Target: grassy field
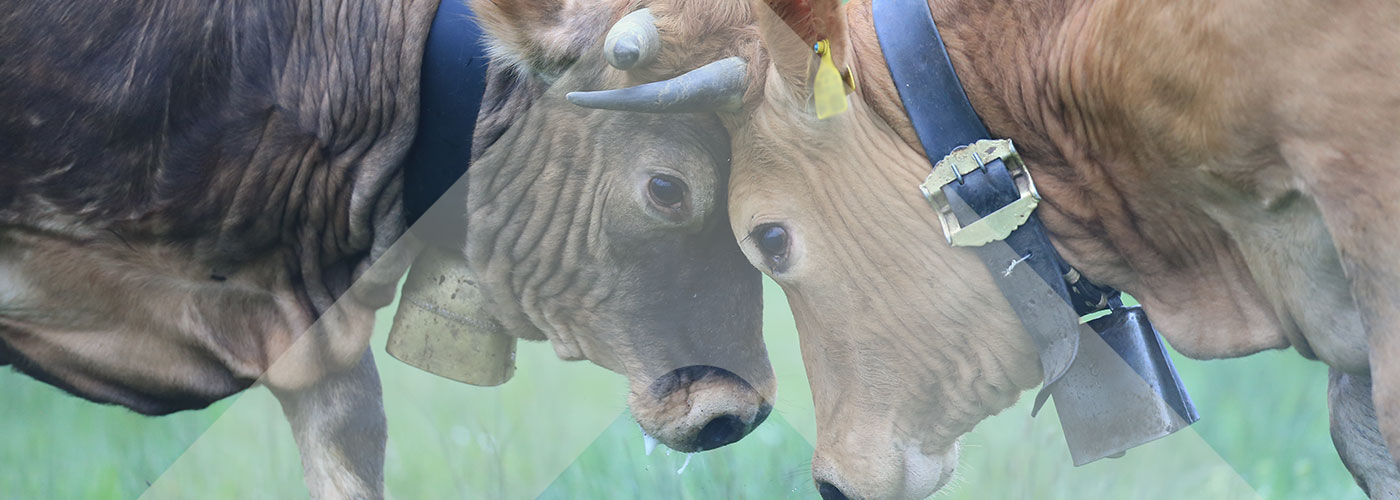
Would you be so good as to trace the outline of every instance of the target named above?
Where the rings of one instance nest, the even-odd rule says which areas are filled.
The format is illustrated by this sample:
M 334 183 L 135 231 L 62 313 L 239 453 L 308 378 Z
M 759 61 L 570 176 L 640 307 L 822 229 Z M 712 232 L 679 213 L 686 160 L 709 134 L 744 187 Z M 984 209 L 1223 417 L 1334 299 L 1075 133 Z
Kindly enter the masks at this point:
M 498 388 L 469 387 L 422 373 L 382 354 L 391 308 L 381 312 L 375 343 L 384 383 L 391 438 L 386 467 L 388 494 L 393 498 L 814 498 L 808 470 L 813 432 L 811 403 L 797 350 L 795 328 L 779 290 L 768 284 L 765 329 L 780 384 L 776 413 L 754 435 L 731 447 L 692 456 L 683 473 L 677 473 L 688 457 L 659 448 L 647 457 L 639 430 L 625 413 L 623 379 L 589 364 L 559 362 L 546 344 L 521 344 L 516 379 Z M 1021 498 L 1363 498 L 1333 452 L 1327 431 L 1326 368 L 1289 352 L 1275 352 L 1240 360 L 1199 362 L 1177 358 L 1177 364 L 1204 418 L 1189 430 L 1133 451 L 1124 458 L 1073 469 L 1052 410 L 1031 421 L 1028 400 L 983 423 L 966 439 L 958 477 L 938 498 L 954 499 Z M 261 388 L 203 410 L 155 419 L 84 402 L 15 373 L 0 373 L 0 499 L 129 498 L 306 498 L 296 449 L 276 401 Z

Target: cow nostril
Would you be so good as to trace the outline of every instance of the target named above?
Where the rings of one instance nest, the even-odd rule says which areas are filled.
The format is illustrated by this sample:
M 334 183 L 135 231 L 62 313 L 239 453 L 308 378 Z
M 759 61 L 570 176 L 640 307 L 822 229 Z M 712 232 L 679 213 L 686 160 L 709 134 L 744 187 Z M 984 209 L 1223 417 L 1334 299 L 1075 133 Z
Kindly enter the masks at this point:
M 740 440 L 745 434 L 747 426 L 735 415 L 722 415 L 709 421 L 696 435 L 696 446 L 702 451 L 711 450 Z
M 847 496 L 843 494 L 840 490 L 830 483 L 823 481 L 818 481 L 817 486 L 818 492 L 823 500 L 848 500 Z
M 751 427 L 756 428 L 763 423 L 770 414 L 772 410 L 772 405 L 767 403 L 761 404 Z

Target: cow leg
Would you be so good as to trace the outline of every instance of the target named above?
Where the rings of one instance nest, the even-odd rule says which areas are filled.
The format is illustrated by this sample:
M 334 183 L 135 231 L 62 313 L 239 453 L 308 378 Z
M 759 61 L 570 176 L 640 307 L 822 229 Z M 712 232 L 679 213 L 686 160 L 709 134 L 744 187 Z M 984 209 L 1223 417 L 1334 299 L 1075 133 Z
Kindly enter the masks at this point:
M 1392 457 L 1400 457 L 1400 271 L 1395 270 L 1398 266 L 1379 267 L 1374 264 L 1353 265 L 1349 274 L 1354 283 L 1353 292 L 1362 310 L 1363 321 L 1367 328 L 1374 408 L 1377 416 L 1379 428 L 1387 443 Z M 1394 245 L 1400 237 L 1400 232 L 1393 229 L 1374 238 L 1384 240 L 1386 246 Z M 1400 211 L 1385 217 L 1385 224 L 1395 224 Z M 1380 241 L 1376 241 L 1375 246 L 1382 246 Z M 1390 258 L 1387 252 L 1381 258 Z
M 1329 399 L 1331 436 L 1340 458 L 1363 491 L 1372 499 L 1400 500 L 1400 470 L 1392 459 L 1380 431 L 1372 401 L 1371 381 L 1370 377 L 1347 374 L 1333 367 L 1329 374 Z
M 1352 292 L 1362 314 L 1363 324 L 1366 328 L 1373 402 L 1380 432 L 1384 437 L 1392 457 L 1400 457 L 1400 255 L 1394 246 L 1400 239 L 1400 227 L 1396 227 L 1400 214 L 1400 205 L 1393 210 L 1355 214 L 1357 218 L 1367 218 L 1369 222 L 1354 220 L 1349 224 L 1341 225 L 1329 223 L 1337 242 L 1348 277 L 1352 282 Z
M 383 499 L 383 468 L 387 435 L 380 380 L 371 352 L 367 350 L 361 360 L 350 369 L 330 375 L 300 390 L 282 391 L 272 388 L 291 424 L 301 455 L 306 482 L 312 499 Z
M 1374 406 L 1381 434 L 1385 437 L 1392 457 L 1400 457 L 1400 245 L 1400 196 L 1400 165 L 1392 154 L 1394 138 L 1400 133 L 1400 121 L 1387 115 L 1386 120 L 1334 121 L 1330 126 L 1319 126 L 1309 131 L 1309 136 L 1281 141 L 1283 154 L 1294 171 L 1299 174 L 1316 202 L 1336 246 L 1367 334 Z M 1372 110 L 1347 110 L 1347 113 L 1327 113 L 1318 116 L 1374 116 Z M 1392 90 L 1387 102 L 1400 102 L 1400 90 Z M 1371 87 L 1388 90 L 1392 86 Z

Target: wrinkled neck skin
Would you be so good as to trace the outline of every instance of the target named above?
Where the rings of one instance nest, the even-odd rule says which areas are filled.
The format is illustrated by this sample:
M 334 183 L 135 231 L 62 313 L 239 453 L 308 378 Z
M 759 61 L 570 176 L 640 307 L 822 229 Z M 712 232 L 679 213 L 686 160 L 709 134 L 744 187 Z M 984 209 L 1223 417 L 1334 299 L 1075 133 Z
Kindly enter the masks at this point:
M 1245 128 L 1251 96 L 1225 93 L 1228 57 L 1239 56 L 1212 31 L 1193 28 L 1193 22 L 1220 23 L 1229 15 L 1195 1 L 1157 7 L 1117 1 L 1046 1 L 991 5 L 961 1 L 931 2 L 933 14 L 966 93 L 993 136 L 1012 138 L 1032 172 L 1043 201 L 1037 211 L 1065 259 L 1090 279 L 1130 293 L 1145 305 L 1159 330 L 1178 350 L 1197 358 L 1235 357 L 1300 342 L 1296 334 L 1286 338 L 1273 302 L 1254 279 L 1237 243 L 1226 232 L 1229 224 L 1199 202 L 1214 197 L 1201 189 L 1201 181 L 1273 161 L 1261 131 Z M 864 81 L 862 97 L 907 145 L 922 151 L 887 71 L 866 4 L 848 9 L 856 37 L 853 41 L 854 65 Z M 1259 201 L 1260 207 L 1296 194 L 1289 185 L 1249 186 L 1227 194 Z
M 568 103 L 562 95 L 600 77 L 597 72 L 584 69 L 601 65 L 601 57 L 578 64 L 551 87 L 519 75 L 516 69 L 492 63 L 487 92 L 473 145 L 478 155 L 465 177 L 467 228 L 464 245 L 466 258 L 492 302 L 491 312 L 509 335 L 528 340 L 549 340 L 560 358 L 568 360 L 587 359 L 618 373 L 644 373 L 640 366 L 624 366 L 648 361 L 646 357 L 628 351 L 630 345 L 602 345 L 605 333 L 637 328 L 625 322 L 634 316 L 612 309 L 635 299 L 627 296 L 628 285 L 618 269 L 610 268 L 613 239 L 606 233 L 610 207 L 628 204 L 620 176 L 632 173 L 623 157 L 609 149 L 606 134 L 620 135 L 615 124 L 621 117 L 619 113 L 584 109 Z
M 542 302 L 534 297 L 542 289 L 559 298 L 558 302 L 575 302 L 586 312 L 610 293 L 610 286 L 597 287 L 602 276 L 576 276 L 558 271 L 592 259 L 604 252 L 600 205 L 607 193 L 600 189 L 602 169 L 568 168 L 589 163 L 590 143 L 579 136 L 578 121 L 559 119 L 564 114 L 582 115 L 587 113 L 564 108 L 552 119 L 541 109 L 543 89 L 524 81 L 516 81 L 525 87 L 514 89 L 494 111 L 514 119 L 498 131 L 478 130 L 478 140 L 487 134 L 490 142 L 466 174 L 467 228 L 465 246 L 468 263 L 481 278 L 493 305 L 492 312 L 510 335 L 529 340 L 549 340 L 563 359 L 590 359 L 614 370 L 622 369 L 604 348 L 591 353 L 568 328 L 573 322 L 541 308 Z M 493 77 L 504 77 L 510 71 L 492 67 Z
M 293 33 L 286 64 L 272 71 L 276 100 L 273 113 L 285 112 L 298 129 L 314 137 L 308 156 L 321 156 L 324 165 L 285 196 L 289 205 L 296 206 L 295 196 L 310 199 L 298 219 L 319 224 L 325 228 L 318 236 L 301 235 L 302 254 L 318 246 L 329 255 L 319 256 L 322 261 L 344 259 L 354 262 L 347 281 L 333 286 L 325 296 L 311 295 L 319 310 L 347 290 L 366 297 L 371 308 L 383 307 L 391 299 L 406 261 L 366 273 L 404 233 L 401 165 L 418 127 L 419 79 L 423 50 L 438 0 L 398 0 L 365 4 L 343 0 L 321 0 L 317 2 L 291 2 L 297 26 L 311 28 L 313 33 Z M 237 200 L 252 209 L 266 199 L 244 193 Z M 317 262 L 303 254 L 302 263 Z M 290 155 L 280 161 L 297 161 Z M 275 191 L 269 198 L 280 199 Z

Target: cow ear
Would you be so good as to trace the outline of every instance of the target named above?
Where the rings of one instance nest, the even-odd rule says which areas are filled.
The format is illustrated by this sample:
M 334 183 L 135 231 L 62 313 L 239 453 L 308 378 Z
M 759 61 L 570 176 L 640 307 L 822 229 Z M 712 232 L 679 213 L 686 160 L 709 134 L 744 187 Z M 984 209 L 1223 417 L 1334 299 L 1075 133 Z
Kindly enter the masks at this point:
M 829 40 L 835 64 L 839 68 L 845 67 L 849 54 L 848 27 L 843 0 L 755 0 L 759 27 L 766 51 L 772 63 L 783 80 L 801 90 L 810 87 L 810 79 L 818 62 L 813 47 L 818 41 Z
M 508 65 L 524 76 L 551 84 L 588 49 L 599 41 L 614 14 L 613 9 L 591 8 L 578 0 L 469 0 L 469 4 L 485 33 L 492 62 Z

